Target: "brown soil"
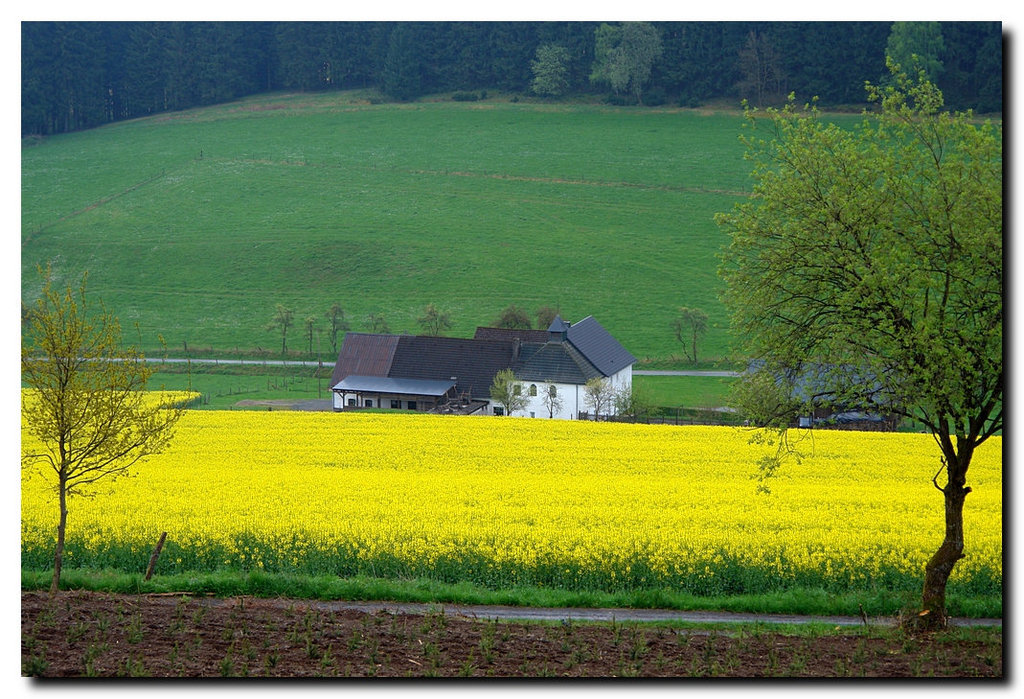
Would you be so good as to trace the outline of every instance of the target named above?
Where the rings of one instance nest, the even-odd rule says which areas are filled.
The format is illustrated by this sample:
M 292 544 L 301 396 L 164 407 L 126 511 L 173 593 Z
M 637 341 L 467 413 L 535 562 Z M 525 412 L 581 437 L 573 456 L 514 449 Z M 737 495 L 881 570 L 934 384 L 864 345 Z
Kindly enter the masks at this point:
M 918 677 L 927 676 L 1003 678 L 1003 637 L 990 632 L 983 640 L 957 640 L 951 635 L 911 635 L 894 630 L 877 638 L 850 630 L 812 637 L 784 635 L 770 631 L 686 630 L 618 623 L 542 625 L 447 616 L 440 612 L 424 614 L 366 613 L 352 610 L 322 611 L 301 600 L 234 598 L 225 600 L 174 595 L 117 595 L 74 591 L 51 598 L 43 592 L 22 592 L 22 675 L 43 677 L 120 676 L 181 677 L 264 676 L 287 677 L 460 677 L 711 677 Z

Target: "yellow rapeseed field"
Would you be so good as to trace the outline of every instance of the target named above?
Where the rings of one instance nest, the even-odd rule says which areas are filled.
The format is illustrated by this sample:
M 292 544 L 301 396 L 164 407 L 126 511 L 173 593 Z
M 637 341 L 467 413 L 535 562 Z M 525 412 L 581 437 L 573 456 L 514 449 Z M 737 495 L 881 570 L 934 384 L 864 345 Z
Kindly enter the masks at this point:
M 787 462 L 767 494 L 756 493 L 756 463 L 767 447 L 749 444 L 750 432 L 742 428 L 629 425 L 512 418 L 335 413 L 191 411 L 182 418 L 172 448 L 135 468 L 135 477 L 100 486 L 98 497 L 72 500 L 66 564 L 142 571 L 159 532 L 169 532 L 160 571 L 226 569 L 432 577 L 496 586 L 518 584 L 603 589 L 665 585 L 698 593 L 760 591 L 796 585 L 842 589 L 918 587 L 926 560 L 939 544 L 943 530 L 942 497 L 930 482 L 939 465 L 938 448 L 928 435 L 819 431 L 801 445 L 804 459 Z M 966 591 L 998 593 L 1002 575 L 1001 438 L 993 438 L 979 449 L 970 470 L 965 518 L 967 553 L 950 583 Z M 22 469 L 22 565 L 49 566 L 58 506 L 45 471 Z

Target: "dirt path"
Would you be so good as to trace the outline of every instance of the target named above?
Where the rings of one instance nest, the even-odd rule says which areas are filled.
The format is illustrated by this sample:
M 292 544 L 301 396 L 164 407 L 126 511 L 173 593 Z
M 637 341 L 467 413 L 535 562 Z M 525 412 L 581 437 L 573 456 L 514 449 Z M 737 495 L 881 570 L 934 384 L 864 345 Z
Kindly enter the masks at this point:
M 338 601 L 313 600 L 306 603 L 309 607 L 325 611 L 351 610 L 371 614 L 380 613 L 421 615 L 442 612 L 445 616 L 484 620 L 567 622 L 634 622 L 641 623 L 673 621 L 678 622 L 723 624 L 805 624 L 816 623 L 834 626 L 856 627 L 865 625 L 865 620 L 859 616 L 830 616 L 740 613 L 713 611 L 684 611 L 660 609 L 519 607 L 500 605 L 465 605 L 442 603 L 421 603 Z M 979 619 L 959 618 L 950 620 L 950 625 L 964 627 L 1002 627 L 1002 619 Z M 867 618 L 867 625 L 895 626 L 896 618 L 884 617 Z M 211 605 L 232 604 L 229 600 L 214 598 L 203 598 L 196 603 Z M 285 607 L 296 601 L 268 599 L 260 602 Z

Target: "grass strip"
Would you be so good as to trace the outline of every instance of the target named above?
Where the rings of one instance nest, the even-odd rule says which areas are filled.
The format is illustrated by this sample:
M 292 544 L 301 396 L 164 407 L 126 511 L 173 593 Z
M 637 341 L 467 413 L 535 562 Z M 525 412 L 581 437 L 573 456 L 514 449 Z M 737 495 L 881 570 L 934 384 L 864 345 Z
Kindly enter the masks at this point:
M 62 572 L 62 589 L 135 594 L 178 592 L 222 596 L 284 597 L 302 599 L 498 605 L 533 607 L 553 607 L 665 609 L 777 614 L 826 615 L 857 615 L 862 607 L 870 617 L 890 616 L 915 609 L 916 592 L 879 590 L 832 593 L 817 589 L 795 589 L 766 594 L 701 597 L 663 589 L 645 589 L 620 592 L 574 591 L 528 587 L 494 590 L 467 583 L 445 583 L 424 578 L 408 579 L 391 579 L 367 577 L 308 576 L 254 572 L 223 571 L 156 576 L 146 582 L 141 575 L 108 570 L 73 569 Z M 946 601 L 951 616 L 971 618 L 1002 617 L 1002 599 L 998 596 L 961 597 L 952 596 Z M 52 571 L 22 569 L 22 590 L 48 589 Z

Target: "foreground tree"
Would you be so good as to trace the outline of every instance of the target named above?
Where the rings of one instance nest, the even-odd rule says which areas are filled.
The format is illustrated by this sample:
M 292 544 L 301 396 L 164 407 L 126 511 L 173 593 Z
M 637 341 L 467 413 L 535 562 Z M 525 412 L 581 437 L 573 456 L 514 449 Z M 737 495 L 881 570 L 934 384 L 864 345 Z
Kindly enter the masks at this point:
M 868 88 L 882 110 L 852 131 L 824 122 L 814 108 L 748 111 L 754 135 L 745 140 L 755 165 L 753 198 L 717 220 L 733 239 L 721 266 L 734 325 L 751 357 L 763 360 L 770 376 L 815 376 L 805 403 L 826 400 L 852 408 L 897 414 L 919 421 L 934 435 L 942 464 L 932 481 L 944 497 L 945 538 L 925 568 L 921 620 L 928 627 L 946 624 L 945 586 L 957 561 L 964 557 L 963 506 L 971 488 L 966 485 L 971 457 L 979 445 L 1002 428 L 1003 373 L 1002 356 L 1002 125 L 975 124 L 970 114 L 941 113 L 942 95 L 921 72 L 912 80 L 890 63 L 894 83 L 883 90 Z M 794 416 L 794 401 L 778 400 L 779 414 L 759 418 L 783 432 Z
M 122 347 L 119 322 L 101 307 L 94 313 L 86 297 L 86 281 L 84 277 L 78 292 L 56 289 L 47 269 L 41 295 L 33 308 L 23 340 L 21 358 L 22 380 L 33 391 L 22 393 L 22 420 L 26 430 L 39 443 L 22 452 L 22 468 L 41 466 L 45 474 L 52 472 L 59 510 L 51 594 L 59 590 L 68 516 L 68 499 L 76 495 L 87 495 L 99 480 L 113 481 L 145 457 L 162 451 L 169 443 L 183 409 L 166 405 L 143 392 L 152 371 L 134 348 Z
M 522 384 L 516 378 L 512 369 L 503 369 L 496 373 L 490 388 L 491 399 L 503 406 L 506 416 L 511 416 L 514 412 L 525 409 L 529 403 L 529 397 L 524 393 Z
M 530 86 L 534 93 L 543 97 L 558 97 L 565 93 L 569 86 L 569 64 L 570 58 L 568 50 L 564 46 L 553 44 L 543 44 L 537 47 L 535 60 L 531 62 L 531 68 L 534 76 Z

